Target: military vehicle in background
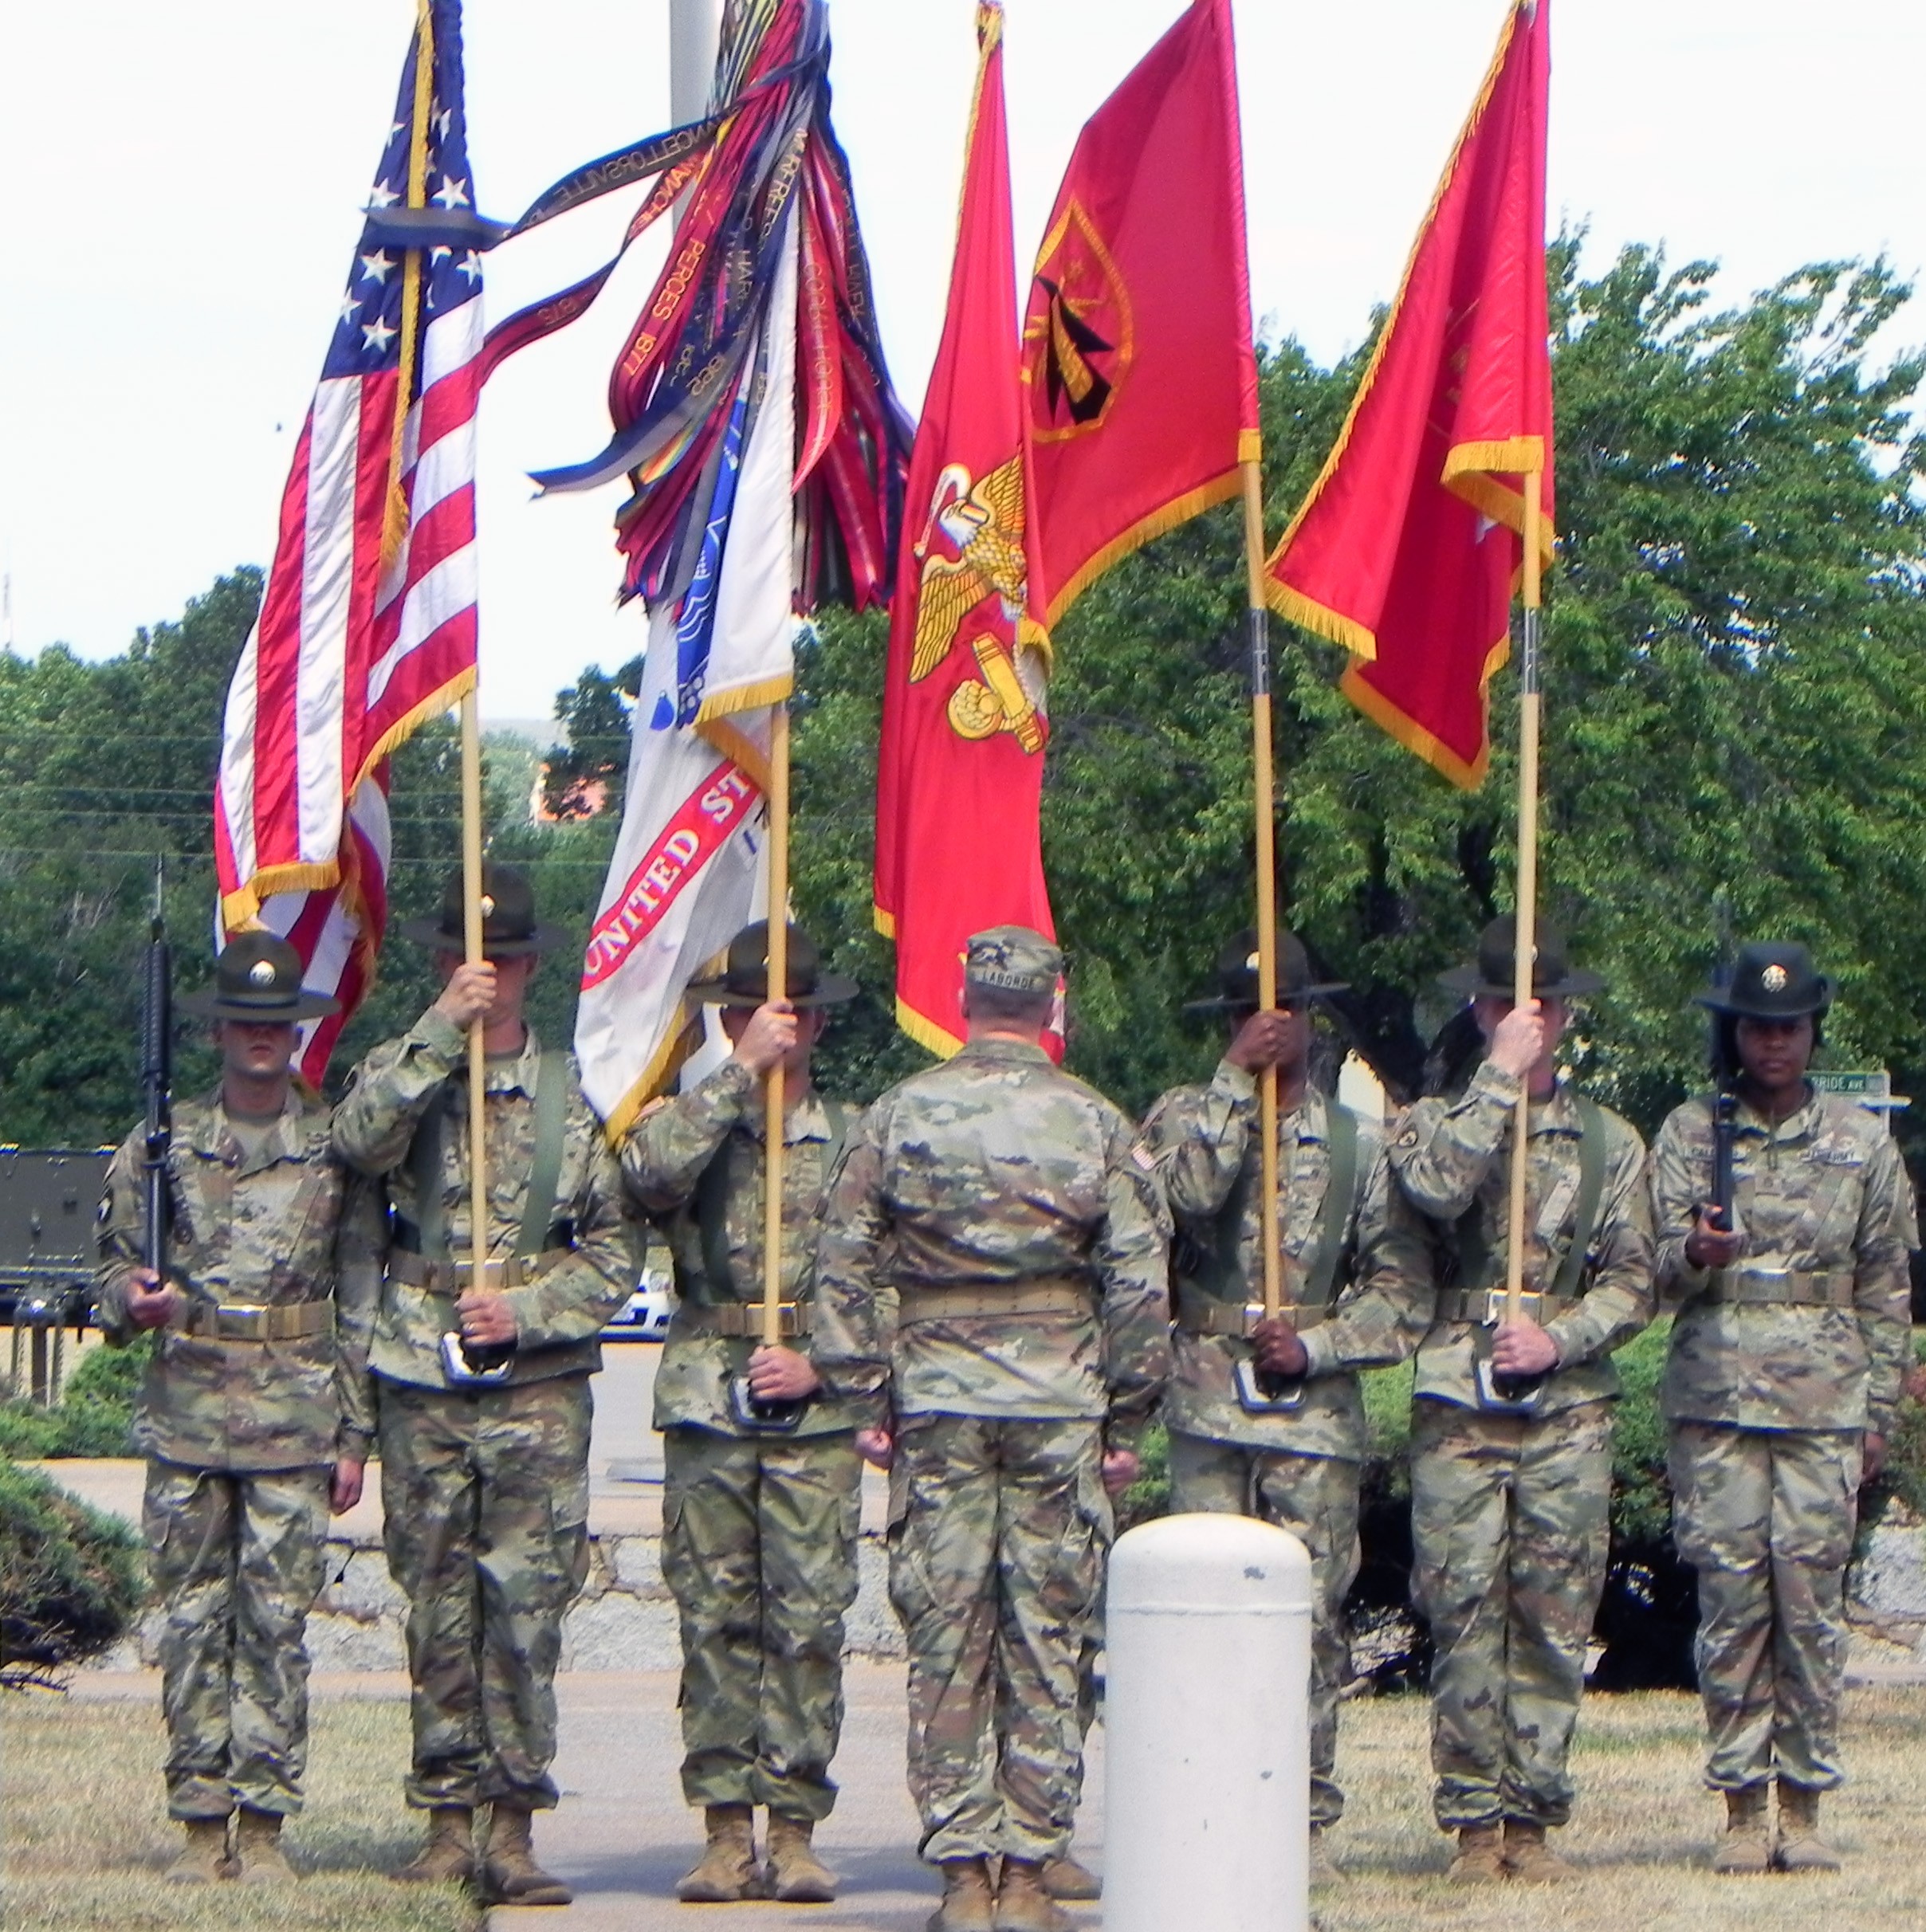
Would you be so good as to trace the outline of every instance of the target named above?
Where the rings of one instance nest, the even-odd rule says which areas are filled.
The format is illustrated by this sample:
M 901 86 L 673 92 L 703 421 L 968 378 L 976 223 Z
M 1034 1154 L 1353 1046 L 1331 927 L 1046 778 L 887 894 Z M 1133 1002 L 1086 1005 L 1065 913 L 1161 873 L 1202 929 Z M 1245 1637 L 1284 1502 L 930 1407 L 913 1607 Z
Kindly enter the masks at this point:
M 10 1328 L 10 1346 L 3 1359 L 11 1394 L 47 1404 L 59 1397 L 67 1329 L 78 1337 L 91 1314 L 93 1277 L 93 1230 L 111 1149 L 30 1150 L 0 1145 L 0 1320 Z

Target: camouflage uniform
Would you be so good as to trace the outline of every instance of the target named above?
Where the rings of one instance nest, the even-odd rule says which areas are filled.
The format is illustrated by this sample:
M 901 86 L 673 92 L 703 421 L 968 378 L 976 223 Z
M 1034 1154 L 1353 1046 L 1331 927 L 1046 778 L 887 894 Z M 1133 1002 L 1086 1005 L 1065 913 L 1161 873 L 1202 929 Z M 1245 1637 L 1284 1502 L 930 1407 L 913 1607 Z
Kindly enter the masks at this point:
M 225 1820 L 238 1807 L 280 1816 L 299 1812 L 307 1733 L 306 1617 L 323 1584 L 330 1474 L 336 1457 L 364 1461 L 375 1422 L 365 1367 L 385 1238 L 377 1194 L 331 1153 L 326 1108 L 293 1089 L 281 1117 L 246 1151 L 216 1093 L 176 1109 L 168 1168 L 171 1218 L 169 1275 L 185 1306 L 159 1337 L 141 1394 L 134 1435 L 149 1459 L 143 1518 L 153 1581 L 166 1613 L 160 1642 L 170 1816 Z M 136 1132 L 118 1151 L 108 1170 L 100 1225 L 99 1322 L 112 1344 L 132 1340 L 126 1290 L 143 1258 L 144 1134 Z
M 590 1376 L 599 1365 L 599 1331 L 633 1290 L 639 1264 L 615 1161 L 567 1055 L 566 1113 L 552 1224 L 528 1279 L 505 1290 L 520 1333 L 506 1384 L 451 1388 L 440 1364 L 440 1337 L 457 1326 L 454 1305 L 461 1282 L 411 1281 L 423 1218 L 411 1150 L 430 1109 L 439 1109 L 440 1210 L 452 1255 L 470 1254 L 466 1033 L 431 1008 L 407 1034 L 367 1056 L 335 1114 L 336 1145 L 359 1170 L 384 1178 L 399 1247 L 383 1287 L 369 1360 L 377 1380 L 386 1545 L 391 1572 L 410 1602 L 406 1636 L 413 1687 L 414 1764 L 405 1788 L 409 1804 L 425 1808 L 498 1801 L 539 1809 L 557 1801 L 548 1769 L 556 1744 L 553 1674 L 559 1658 L 561 1618 L 587 1575 Z M 491 1058 L 485 1077 L 490 1253 L 510 1253 L 521 1234 L 534 1152 L 539 1043 L 532 1029 L 519 1055 Z
M 1907 1188 L 1894 1142 L 1878 1120 L 1845 1100 L 1817 1095 L 1776 1126 L 1740 1104 L 1733 1158 L 1737 1225 L 1747 1238 L 1740 1263 L 1721 1271 L 1696 1269 L 1684 1256 L 1696 1208 L 1712 1196 L 1713 1130 L 1710 1098 L 1690 1100 L 1669 1116 L 1654 1145 L 1653 1184 L 1661 1296 L 1676 1310 L 1664 1390 L 1678 1548 L 1699 1573 L 1699 1679 L 1710 1736 L 1707 1784 L 1728 1792 L 1763 1785 L 1775 1770 L 1798 1786 L 1822 1790 L 1841 1782 L 1837 1741 L 1848 1636 L 1842 1585 L 1855 1531 L 1863 1433 L 1889 1434 L 1910 1349 Z
M 855 1596 L 861 1463 L 854 1447 L 855 1416 L 846 1405 L 819 1397 L 807 1404 L 789 1435 L 751 1435 L 734 1419 L 727 1395 L 760 1339 L 765 1197 L 763 1086 L 733 1059 L 689 1092 L 645 1113 L 623 1145 L 622 1172 L 634 1199 L 660 1219 L 672 1251 L 678 1299 L 655 1382 L 654 1426 L 665 1433 L 662 1566 L 682 1617 L 683 1790 L 690 1805 L 763 1804 L 781 1816 L 819 1820 L 832 1809 L 836 1789 L 828 1775 L 842 1722 L 843 1616 Z M 785 1302 L 798 1298 L 820 1206 L 842 1133 L 820 1100 L 811 1094 L 787 1111 L 784 1140 L 782 1286 Z
M 1100 1475 L 1103 1447 L 1135 1447 L 1168 1370 L 1164 1211 L 1118 1111 L 1031 1044 L 983 1038 L 882 1096 L 864 1119 L 833 1182 L 817 1248 L 816 1360 L 830 1390 L 896 1432 L 890 1508 L 890 1591 L 910 1648 L 909 1781 L 922 1820 L 922 1854 L 934 1863 L 1003 1855 L 1039 1864 L 1067 1850 L 1082 1781 L 1079 1659 L 1097 1606 L 1113 1518 Z
M 1325 1826 L 1341 1816 L 1344 1796 L 1334 1778 L 1338 1699 L 1350 1665 L 1343 1604 L 1358 1566 L 1359 1475 L 1367 1439 L 1357 1370 L 1405 1360 L 1430 1325 L 1433 1294 L 1430 1259 L 1419 1218 L 1390 1184 L 1380 1134 L 1359 1124 L 1350 1199 L 1344 1207 L 1337 1255 L 1326 1255 L 1326 1199 L 1332 1177 L 1331 1117 L 1336 1104 L 1313 1090 L 1279 1122 L 1280 1221 L 1287 1260 L 1286 1301 L 1294 1302 L 1306 1274 L 1322 1275 L 1334 1303 L 1294 1314 L 1309 1360 L 1304 1401 L 1293 1410 L 1253 1416 L 1238 1404 L 1233 1376 L 1251 1345 L 1233 1333 L 1201 1332 L 1220 1312 L 1236 1315 L 1262 1295 L 1260 1155 L 1256 1078 L 1225 1059 L 1208 1085 L 1181 1087 L 1162 1097 L 1146 1121 L 1139 1145 L 1151 1156 L 1178 1231 L 1173 1271 L 1177 1303 L 1173 1374 L 1164 1408 L 1171 1440 L 1172 1509 L 1255 1514 L 1297 1535 L 1312 1556 L 1315 1601 L 1311 1690 L 1311 1822 Z M 1228 1237 L 1228 1266 L 1209 1266 Z
M 1598 1109 L 1605 1153 L 1602 1192 L 1574 1300 L 1561 1308 L 1527 1297 L 1525 1314 L 1540 1319 L 1559 1350 L 1536 1411 L 1526 1416 L 1480 1411 L 1475 1380 L 1480 1322 L 1460 1317 L 1505 1280 L 1511 1137 L 1522 1083 L 1486 1062 L 1458 1101 L 1420 1100 L 1393 1136 L 1389 1156 L 1393 1178 L 1427 1217 L 1444 1251 L 1437 1320 L 1417 1353 L 1411 1455 L 1415 1595 L 1434 1635 L 1433 1753 L 1435 1817 L 1445 1830 L 1477 1829 L 1509 1820 L 1539 1828 L 1566 1823 L 1574 1797 L 1566 1760 L 1582 1692 L 1585 1655 L 1605 1577 L 1608 1553 L 1612 1401 L 1619 1390 L 1610 1353 L 1645 1326 L 1652 1314 L 1653 1253 L 1643 1142 L 1620 1116 Z M 1549 1294 L 1574 1237 L 1581 1184 L 1581 1111 L 1571 1089 L 1564 1084 L 1531 1110 L 1524 1286 Z

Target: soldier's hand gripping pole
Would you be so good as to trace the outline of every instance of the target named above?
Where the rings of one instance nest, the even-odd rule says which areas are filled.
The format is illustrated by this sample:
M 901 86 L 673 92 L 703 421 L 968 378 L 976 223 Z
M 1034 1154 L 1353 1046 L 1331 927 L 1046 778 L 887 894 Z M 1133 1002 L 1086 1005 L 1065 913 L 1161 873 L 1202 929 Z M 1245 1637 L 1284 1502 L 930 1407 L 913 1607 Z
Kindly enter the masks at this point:
M 143 1261 L 160 1285 L 167 1278 L 169 1211 L 167 1164 L 171 1139 L 171 957 L 164 927 L 164 862 L 156 855 L 149 941 L 143 965 L 140 1076 L 146 1112 L 142 1166 L 144 1200 Z

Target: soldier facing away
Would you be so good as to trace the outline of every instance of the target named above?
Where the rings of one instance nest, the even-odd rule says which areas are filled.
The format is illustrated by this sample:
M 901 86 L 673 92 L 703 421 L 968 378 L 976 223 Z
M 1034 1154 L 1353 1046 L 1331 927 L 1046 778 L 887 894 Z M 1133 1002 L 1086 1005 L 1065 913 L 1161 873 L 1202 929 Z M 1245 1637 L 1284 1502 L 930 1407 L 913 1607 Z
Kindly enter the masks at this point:
M 1561 1879 L 1570 1869 L 1546 1844 L 1546 1830 L 1568 1821 L 1574 1792 L 1566 1764 L 1582 1689 L 1584 1661 L 1608 1562 L 1612 1404 L 1619 1387 L 1609 1354 L 1647 1325 L 1652 1312 L 1653 1247 L 1643 1144 L 1631 1125 L 1558 1079 L 1555 1054 L 1574 999 L 1601 988 L 1598 977 L 1570 967 L 1558 934 L 1539 925 L 1531 1003 L 1514 1007 L 1515 927 L 1507 917 L 1484 929 L 1475 963 L 1442 976 L 1444 987 L 1470 999 L 1488 1054 L 1459 1099 L 1421 1099 L 1407 1113 L 1389 1151 L 1393 1178 L 1431 1222 L 1441 1257 L 1435 1323 L 1417 1352 L 1411 1452 L 1415 1595 L 1433 1632 L 1434 1816 L 1459 1840 L 1451 1875 L 1463 1882 Z M 1504 1321 L 1511 1150 L 1520 1093 L 1530 1092 L 1523 1310 L 1519 1321 Z
M 475 1876 L 474 1808 L 492 1807 L 481 1878 L 491 1903 L 566 1904 L 569 1890 L 533 1860 L 531 1814 L 554 1804 L 555 1695 L 562 1616 L 587 1578 L 590 1376 L 599 1365 L 599 1331 L 633 1290 L 638 1265 L 617 1168 L 568 1052 L 544 1047 L 521 1015 L 538 954 L 562 937 L 537 922 L 529 882 L 512 867 L 489 866 L 484 871 L 484 964 L 462 963 L 462 882 L 451 879 L 439 920 L 411 921 L 403 934 L 433 948 L 444 991 L 410 1031 L 366 1057 L 335 1114 L 336 1145 L 358 1170 L 384 1180 L 394 1239 L 370 1356 L 377 1394 L 387 1557 L 405 1597 L 415 1749 L 406 1799 L 431 1816 L 428 1844 L 397 1879 L 446 1881 Z M 484 1027 L 489 1224 L 482 1232 L 487 1272 L 478 1284 L 471 1262 L 466 1033 L 478 1019 Z
M 861 1467 L 850 1407 L 823 1397 L 808 1357 L 808 1270 L 822 1201 L 849 1124 L 847 1111 L 818 1097 L 810 1081 L 811 1054 L 831 1007 L 855 995 L 855 982 L 822 968 L 816 945 L 796 927 L 788 929 L 788 998 L 769 1002 L 766 921 L 736 936 L 721 978 L 690 987 L 691 998 L 719 1003 L 733 1056 L 689 1091 L 644 1111 L 621 1148 L 623 1176 L 633 1198 L 666 1230 L 678 1298 L 655 1381 L 654 1424 L 665 1436 L 662 1569 L 681 1612 L 684 1797 L 706 1810 L 707 1849 L 678 1889 L 685 1902 L 724 1903 L 765 1895 L 795 1903 L 833 1899 L 835 1880 L 813 1853 L 812 1832 L 835 1802 L 829 1769 L 841 1728 L 843 1616 L 856 1595 Z M 765 1247 L 766 1078 L 780 1062 L 784 1078 L 781 1325 L 798 1346 L 761 1345 Z M 739 1398 L 745 1376 L 755 1400 L 784 1405 L 778 1433 Z M 759 1872 L 753 1835 L 754 1806 L 768 1808 L 768 1867 Z
M 177 1109 L 167 1176 L 171 1249 L 166 1282 L 143 1266 L 143 1133 L 131 1136 L 111 1162 L 100 1219 L 99 1321 L 110 1344 L 124 1346 L 139 1331 L 159 1331 L 141 1395 L 135 1438 L 148 1459 L 143 1525 L 165 1619 L 160 1640 L 169 1815 L 185 1824 L 186 1848 L 166 1875 L 182 1883 L 292 1879 L 278 1837 L 284 1817 L 299 1812 L 308 1736 L 306 1618 L 324 1582 L 328 1516 L 357 1502 L 375 1420 L 364 1372 L 384 1239 L 378 1195 L 332 1153 L 326 1106 L 292 1079 L 297 1021 L 338 1010 L 332 999 L 303 990 L 300 957 L 283 940 L 263 932 L 238 936 L 219 956 L 214 989 L 179 1004 L 214 1020 L 223 1068 L 218 1089 Z M 227 1856 L 230 1816 L 235 1818 L 234 1857 Z
M 876 1102 L 855 1135 L 831 1191 L 818 1247 L 814 1364 L 831 1394 L 855 1404 L 867 1425 L 859 1446 L 890 1463 L 890 1592 L 910 1647 L 909 1784 L 922 1819 L 922 1855 L 942 1869 L 945 1891 L 932 1932 L 1055 1932 L 1070 1922 L 1044 1888 L 1042 1867 L 1067 1850 L 1082 1781 L 1079 1661 L 1098 1604 L 1112 1521 L 1110 1497 L 1135 1477 L 1138 1439 L 1168 1372 L 1164 1212 L 1147 1171 L 1132 1157 L 1130 1128 L 1110 1103 L 1053 1065 L 1040 1044 L 1063 967 L 1058 948 L 1028 928 L 1000 927 L 972 937 L 965 957 L 966 1046 L 952 1059 L 902 1082 Z
M 1314 1882 L 1333 1876 L 1322 1835 L 1342 1814 L 1343 1793 L 1334 1778 L 1338 1702 L 1350 1662 L 1343 1604 L 1358 1566 L 1359 1478 L 1367 1438 L 1358 1371 L 1406 1359 L 1431 1325 L 1431 1260 L 1421 1220 L 1389 1180 L 1382 1136 L 1309 1084 L 1312 1001 L 1341 987 L 1312 982 L 1304 948 L 1291 934 L 1280 935 L 1279 1010 L 1259 1011 L 1256 932 L 1241 933 L 1219 960 L 1220 995 L 1186 1009 L 1222 1012 L 1233 1032 L 1211 1082 L 1172 1090 L 1147 1116 L 1138 1145 L 1152 1159 L 1173 1218 L 1174 1369 L 1164 1412 L 1169 1431 L 1172 1510 L 1249 1514 L 1292 1532 L 1311 1555 L 1315 1604 L 1311 1692 L 1311 1856 Z M 1279 1215 L 1287 1304 L 1275 1322 L 1264 1318 L 1259 1074 L 1275 1068 L 1279 1118 Z M 1281 1380 L 1273 1399 L 1249 1376 L 1251 1365 Z
M 1832 994 L 1802 944 L 1751 944 L 1740 949 L 1729 987 L 1700 994 L 1722 1036 L 1720 1065 L 1734 1073 L 1730 1200 L 1716 1206 L 1716 1094 L 1689 1100 L 1667 1117 L 1655 1142 L 1653 1180 L 1661 1297 L 1676 1309 L 1664 1390 L 1678 1549 L 1698 1572 L 1697 1666 L 1709 1737 L 1707 1785 L 1724 1794 L 1728 1817 L 1713 1869 L 1727 1873 L 1838 1869 L 1839 1859 L 1818 1832 L 1819 1793 L 1841 1783 L 1838 1740 L 1848 1634 L 1842 1592 L 1861 1480 L 1877 1473 L 1910 1351 L 1907 1189 L 1893 1140 L 1873 1115 L 1844 1099 L 1815 1094 L 1806 1074 Z M 1778 1843 L 1768 1836 L 1768 1786 L 1777 1772 Z

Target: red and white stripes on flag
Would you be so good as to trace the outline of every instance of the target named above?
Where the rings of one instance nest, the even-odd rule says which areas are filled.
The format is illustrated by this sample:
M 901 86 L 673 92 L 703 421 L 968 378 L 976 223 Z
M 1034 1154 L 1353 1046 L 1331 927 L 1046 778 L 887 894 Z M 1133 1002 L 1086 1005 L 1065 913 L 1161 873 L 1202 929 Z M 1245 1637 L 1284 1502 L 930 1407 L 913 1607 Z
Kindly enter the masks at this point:
M 309 1030 L 301 1070 L 318 1081 L 340 1028 L 370 984 L 386 918 L 387 755 L 425 719 L 446 709 L 473 684 L 476 667 L 475 422 L 482 332 L 479 255 L 444 246 L 405 252 L 364 238 L 284 494 L 276 552 L 256 627 L 238 662 L 229 694 L 214 819 L 221 923 L 226 933 L 258 923 L 287 934 L 302 954 L 309 985 L 340 996 L 344 1013 Z M 454 0 L 424 6 L 372 202 L 472 206 L 462 102 L 459 7 Z

